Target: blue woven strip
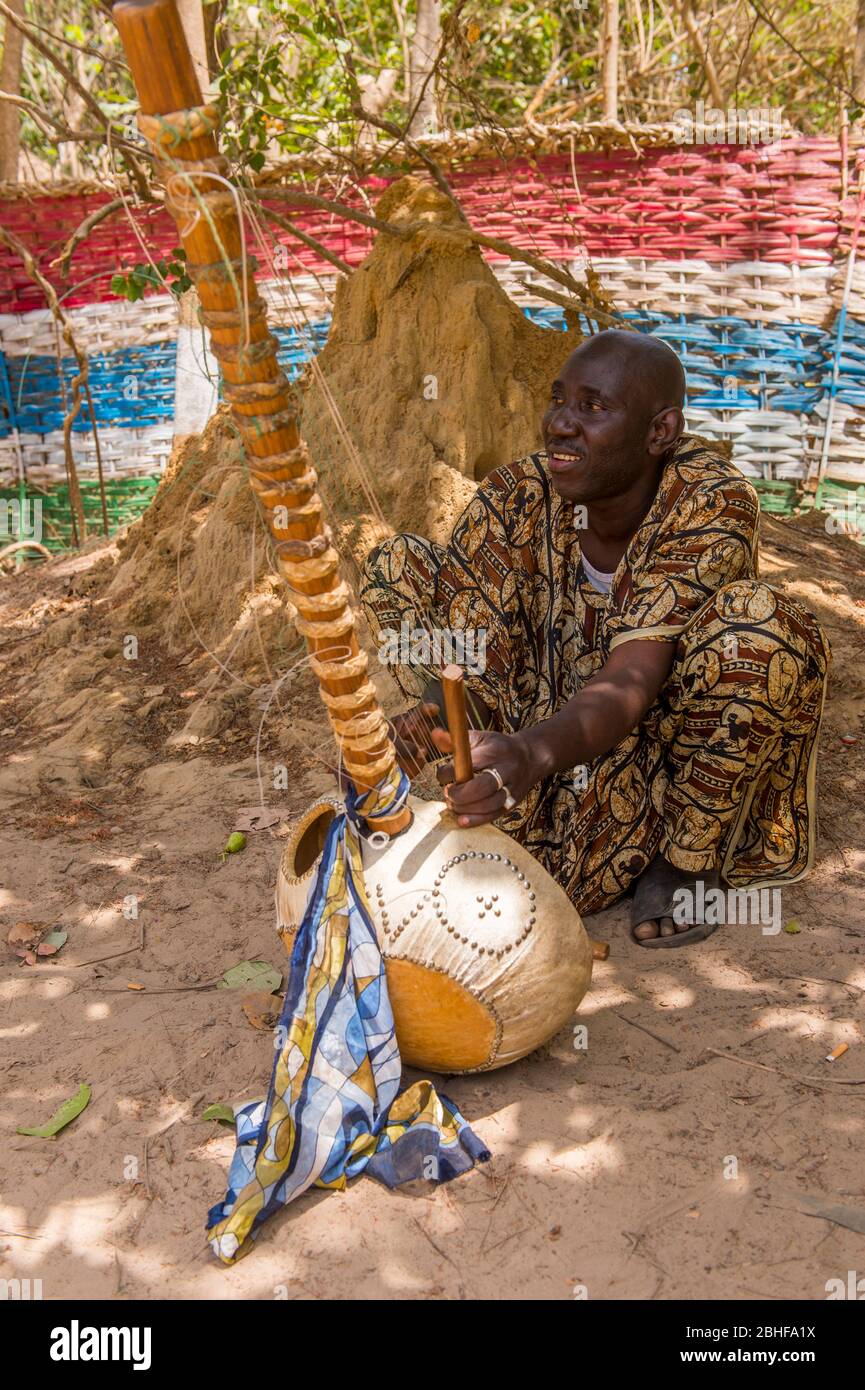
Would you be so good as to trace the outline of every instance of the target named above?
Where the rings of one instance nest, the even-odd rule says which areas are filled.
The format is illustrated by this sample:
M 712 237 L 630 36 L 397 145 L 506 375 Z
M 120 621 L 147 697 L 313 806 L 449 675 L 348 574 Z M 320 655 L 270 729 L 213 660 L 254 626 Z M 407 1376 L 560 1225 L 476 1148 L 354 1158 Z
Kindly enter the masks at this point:
M 176 361 L 175 342 L 148 345 L 92 355 L 88 360 L 88 384 L 98 426 L 142 427 L 172 421 L 174 413 Z M 61 429 L 71 399 L 72 381 L 78 369 L 74 357 L 63 358 L 59 368 L 56 356 L 41 355 L 4 357 L 0 352 L 0 436 L 8 435 L 14 426 L 24 433 L 44 434 Z M 278 358 L 289 380 L 299 376 L 308 360 L 325 345 L 330 320 L 323 320 L 302 329 L 277 328 Z M 74 431 L 89 433 L 93 425 L 85 397 L 73 426 Z
M 839 313 L 831 330 L 795 322 L 760 327 L 742 319 L 689 317 L 636 310 L 621 314 L 622 323 L 662 338 L 680 355 L 689 381 L 688 405 L 709 410 L 776 410 L 809 413 L 831 394 L 848 406 L 865 407 L 865 324 Z M 163 343 L 95 355 L 89 358 L 89 383 L 97 426 L 139 427 L 170 422 L 174 411 L 176 344 Z M 60 371 L 55 357 L 41 356 L 4 358 L 0 353 L 0 438 L 15 429 L 40 436 L 62 428 L 76 367 L 73 358 L 64 358 Z M 288 378 L 295 379 L 326 340 L 330 321 L 323 319 L 303 328 L 277 328 L 278 358 Z M 542 327 L 564 330 L 564 312 L 556 307 L 526 306 L 523 314 Z M 89 432 L 93 424 L 85 401 L 73 426 L 76 432 Z M 583 325 L 597 331 L 600 325 L 583 320 Z
M 812 412 L 831 390 L 833 361 L 837 353 L 838 373 L 834 395 L 848 405 L 865 406 L 865 325 L 848 318 L 828 331 L 812 324 L 793 322 L 762 326 L 737 318 L 706 318 L 637 310 L 621 314 L 623 324 L 662 338 L 678 353 L 688 377 L 688 406 L 712 410 L 780 410 L 798 414 Z M 523 309 L 525 316 L 547 328 L 565 329 L 564 311 L 530 306 Z M 598 332 L 599 324 L 583 320 L 585 327 Z

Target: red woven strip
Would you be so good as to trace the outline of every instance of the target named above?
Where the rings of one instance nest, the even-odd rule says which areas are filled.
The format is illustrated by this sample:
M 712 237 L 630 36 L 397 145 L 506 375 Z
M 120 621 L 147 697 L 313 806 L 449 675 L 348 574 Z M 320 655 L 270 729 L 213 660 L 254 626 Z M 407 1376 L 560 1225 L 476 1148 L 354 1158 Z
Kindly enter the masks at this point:
M 853 213 L 852 195 L 840 209 L 841 155 L 837 141 L 823 138 L 763 147 L 711 146 L 579 154 L 502 162 L 484 161 L 450 172 L 451 183 L 476 228 L 538 254 L 569 258 L 587 252 L 594 257 L 693 258 L 714 262 L 758 258 L 789 263 L 824 264 L 847 244 Z M 0 204 L 0 221 L 31 248 L 42 271 L 70 306 L 111 299 L 110 275 L 145 259 L 141 240 L 154 260 L 164 256 L 178 243 L 173 223 L 162 207 L 116 213 L 95 228 L 74 254 L 69 279 L 62 281 L 51 263 L 82 219 L 107 201 L 109 194 L 100 197 L 22 198 Z M 371 232 L 325 211 L 292 208 L 290 198 L 266 200 L 351 265 L 361 262 L 371 246 Z M 0 245 L 0 313 L 44 307 L 42 292 L 29 280 L 17 255 Z M 329 263 L 286 233 L 270 226 L 289 253 L 289 270 L 329 273 Z M 258 253 L 264 277 L 274 273 L 250 232 L 250 249 Z M 389 182 L 380 178 L 368 181 L 367 192 L 374 199 Z

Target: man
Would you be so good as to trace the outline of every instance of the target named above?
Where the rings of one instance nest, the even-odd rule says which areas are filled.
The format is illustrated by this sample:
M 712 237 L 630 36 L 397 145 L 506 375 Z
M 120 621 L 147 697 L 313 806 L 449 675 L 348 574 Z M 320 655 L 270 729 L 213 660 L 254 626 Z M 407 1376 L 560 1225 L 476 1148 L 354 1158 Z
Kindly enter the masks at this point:
M 554 384 L 543 424 L 545 450 L 489 474 L 459 520 L 447 549 L 412 535 L 395 536 L 368 555 L 361 594 L 370 621 L 379 634 L 406 621 L 412 627 L 480 631 L 486 638 L 486 669 L 470 674 L 473 778 L 445 793 L 462 827 L 494 821 L 534 853 L 585 915 L 610 906 L 633 886 L 632 933 L 642 947 L 667 948 L 702 939 L 715 928 L 698 910 L 711 886 L 763 887 L 798 878 L 811 868 L 815 840 L 814 761 L 829 656 L 827 643 L 813 615 L 757 577 L 759 500 L 744 476 L 706 441 L 683 433 L 684 371 L 672 349 L 654 337 L 617 330 L 591 337 L 570 356 Z M 402 690 L 422 702 L 394 721 L 399 757 L 410 773 L 450 748 L 435 671 L 402 666 L 393 669 Z M 439 769 L 440 781 L 452 781 L 451 764 Z

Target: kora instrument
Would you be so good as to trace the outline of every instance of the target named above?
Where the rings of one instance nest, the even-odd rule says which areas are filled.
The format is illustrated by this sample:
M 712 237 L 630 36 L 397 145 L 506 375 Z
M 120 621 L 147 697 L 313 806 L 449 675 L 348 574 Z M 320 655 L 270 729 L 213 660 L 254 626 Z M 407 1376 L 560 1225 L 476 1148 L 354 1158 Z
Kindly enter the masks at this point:
M 174 0 L 119 0 L 112 10 L 140 100 L 139 126 L 154 155 L 155 171 L 165 187 L 165 208 L 174 217 L 213 352 L 220 362 L 223 392 L 244 442 L 250 485 L 271 540 L 274 562 L 290 593 L 344 768 L 356 791 L 375 797 L 398 780 L 396 752 L 355 631 L 350 590 L 339 574 L 340 560 L 324 518 L 315 471 L 299 429 L 288 382 L 278 363 L 264 301 L 258 293 L 227 162 L 218 149 L 218 109 L 203 98 Z M 364 873 L 387 975 L 399 1046 L 408 1064 L 450 1072 L 495 1068 L 524 1055 L 551 1037 L 569 1019 L 590 981 L 592 951 L 576 912 L 563 892 L 528 853 L 494 826 L 466 832 L 441 804 L 409 799 L 366 820 L 386 845 L 364 840 Z M 279 869 L 277 895 L 280 924 L 287 939 L 300 920 L 329 820 L 342 808 L 337 802 L 313 806 L 296 828 Z

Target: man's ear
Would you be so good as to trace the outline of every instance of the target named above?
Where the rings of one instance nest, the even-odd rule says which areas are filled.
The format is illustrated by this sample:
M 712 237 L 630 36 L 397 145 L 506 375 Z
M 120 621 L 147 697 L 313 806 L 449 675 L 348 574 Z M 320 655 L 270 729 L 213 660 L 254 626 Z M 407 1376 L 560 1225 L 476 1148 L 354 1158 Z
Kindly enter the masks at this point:
M 665 452 L 682 434 L 684 426 L 684 419 L 680 408 L 671 406 L 664 409 L 654 416 L 650 424 L 648 433 L 647 450 L 650 455 L 658 456 Z

